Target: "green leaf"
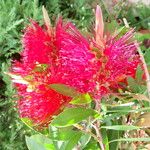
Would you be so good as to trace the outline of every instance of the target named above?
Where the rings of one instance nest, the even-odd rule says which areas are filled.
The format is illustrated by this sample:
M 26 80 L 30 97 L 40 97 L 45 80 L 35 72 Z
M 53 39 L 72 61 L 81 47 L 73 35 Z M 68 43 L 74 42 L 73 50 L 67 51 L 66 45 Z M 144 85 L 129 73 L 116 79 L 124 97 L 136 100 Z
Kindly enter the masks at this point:
M 107 130 L 108 141 L 115 140 L 113 139 L 120 138 L 120 131 L 112 130 Z M 120 143 L 116 142 L 111 143 L 109 145 L 109 149 L 112 150 L 118 150 L 118 144 Z M 115 123 L 116 123 L 116 122 L 115 121 Z
M 135 38 L 140 42 L 145 40 L 146 39 L 150 39 L 150 34 L 149 33 L 147 34 L 143 34 L 138 32 L 136 33 L 135 34 Z
M 76 131 L 72 130 L 72 127 L 61 128 L 57 128 L 51 125 L 49 127 L 49 135 L 50 139 L 58 141 L 66 141 L 72 138 L 75 134 L 79 133 L 79 131 Z
M 137 141 L 141 142 L 139 141 L 144 142 L 150 142 L 150 138 L 118 138 L 120 139 L 116 139 L 109 142 L 109 143 L 118 142 L 116 141 L 121 142 L 139 142 Z
M 101 128 L 109 129 L 114 130 L 126 131 L 129 130 L 135 130 L 139 129 L 139 127 L 130 125 L 114 125 L 112 126 L 101 126 Z
M 42 135 L 36 134 L 38 135 L 34 135 L 30 137 L 26 136 L 26 143 L 29 150 L 55 150 L 55 148 L 51 140 L 46 137 L 43 135 Z
M 73 104 L 79 105 L 83 104 L 87 104 L 91 102 L 92 100 L 89 94 L 88 93 L 86 94 L 82 94 L 74 98 L 70 103 Z
M 82 94 L 78 92 L 72 87 L 70 87 L 66 85 L 62 84 L 50 84 L 50 88 L 61 94 L 62 94 L 66 96 L 72 97 L 76 97 L 77 96 Z
M 36 128 L 36 126 L 39 124 L 33 124 L 33 121 L 31 119 L 27 118 L 21 118 L 21 121 L 32 130 L 36 131 L 37 133 Z M 45 134 L 49 133 L 48 132 L 48 130 L 49 129 L 45 128 L 44 129 L 40 131 L 40 133 Z
M 131 112 L 132 106 L 133 105 L 123 105 L 119 106 L 109 107 L 108 108 L 106 112 L 118 112 L 119 115 L 119 112 L 124 112 L 126 115 L 130 110 Z
M 137 67 L 135 78 L 138 83 L 142 81 L 143 71 L 143 70 L 140 65 Z
M 92 109 L 80 108 L 70 108 L 68 109 L 67 109 L 60 114 L 55 118 L 54 119 L 52 122 L 52 125 L 58 127 L 65 127 L 73 125 L 79 123 L 77 122 L 81 122 L 81 121 L 86 119 L 90 116 L 92 116 L 96 118 L 101 116 L 98 113 Z
M 46 149 L 47 150 L 55 150 L 55 149 L 53 144 L 44 144 L 44 146 Z M 57 149 L 56 148 L 56 150 L 57 150 Z
M 65 147 L 65 150 L 71 150 L 77 145 L 80 138 L 81 138 L 82 134 L 83 133 L 79 132 L 75 134 L 74 135 L 71 139 L 70 137 L 70 139 L 67 143 Z
M 136 80 L 131 77 L 128 77 L 127 80 L 129 88 L 135 93 L 139 93 L 140 89 L 136 81 L 134 81 Z
M 114 33 L 115 30 L 119 28 L 119 30 L 117 31 L 119 35 L 120 31 L 121 33 L 122 28 L 121 27 L 120 29 L 118 24 L 116 20 L 112 20 L 111 23 L 105 23 L 105 32 L 107 32 L 111 33 L 109 32 Z
M 98 147 L 97 141 L 93 140 L 92 138 L 90 141 L 83 150 L 100 150 L 99 145 Z
M 109 146 L 107 133 L 106 129 L 101 129 L 102 139 L 105 146 L 105 150 L 109 150 Z
M 136 104 L 133 102 L 127 102 L 129 103 L 125 103 L 117 104 L 119 103 L 111 104 L 105 104 L 106 106 L 110 108 L 115 110 L 116 109 L 128 109 L 132 107 L 132 106 Z M 131 95 L 130 97 L 132 98 Z M 134 95 L 136 95 L 135 93 Z
M 91 139 L 91 135 L 87 134 L 86 134 L 82 135 L 82 137 L 80 138 L 80 142 L 81 146 L 80 145 L 81 149 L 85 148 L 87 144 L 88 144 Z
M 150 56 L 149 58 L 150 54 L 150 48 L 145 52 L 144 57 L 147 65 L 150 65 Z
M 19 20 L 18 20 L 14 22 L 9 26 L 7 27 L 5 32 L 8 32 L 13 29 L 17 27 L 15 26 L 17 26 L 23 22 L 25 20 L 21 19 Z
M 128 112 L 139 112 L 146 111 L 150 111 L 150 107 L 146 107 L 144 108 L 137 109 L 123 110 L 120 109 L 116 110 L 118 109 L 114 110 L 109 110 L 106 112 L 112 112 L 110 113 L 115 112 L 119 112 L 117 113 L 122 112 L 128 113 L 126 112 L 130 113 Z
M 29 128 L 32 128 L 33 127 L 33 123 L 32 120 L 31 120 L 28 118 L 21 118 L 22 122 L 26 124 Z

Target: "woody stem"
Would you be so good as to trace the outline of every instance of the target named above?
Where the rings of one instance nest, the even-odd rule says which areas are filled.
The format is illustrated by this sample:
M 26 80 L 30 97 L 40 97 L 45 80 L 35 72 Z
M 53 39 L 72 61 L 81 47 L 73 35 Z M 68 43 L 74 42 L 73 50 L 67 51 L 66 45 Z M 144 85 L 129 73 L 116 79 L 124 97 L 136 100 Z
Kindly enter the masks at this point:
M 101 150 L 105 150 L 105 149 L 104 145 L 102 141 L 102 137 L 100 129 L 100 123 L 98 119 L 95 124 L 94 123 L 93 127 L 95 130 L 97 136 L 97 140 L 101 149 Z M 97 100 L 95 101 L 96 105 L 95 109 L 100 113 L 100 102 L 101 101 Z

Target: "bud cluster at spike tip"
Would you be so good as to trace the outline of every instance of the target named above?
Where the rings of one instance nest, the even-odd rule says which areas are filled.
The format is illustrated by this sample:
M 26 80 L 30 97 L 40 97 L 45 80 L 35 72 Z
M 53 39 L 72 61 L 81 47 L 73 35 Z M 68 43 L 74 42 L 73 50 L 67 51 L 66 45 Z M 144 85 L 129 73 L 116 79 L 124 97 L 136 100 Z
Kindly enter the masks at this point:
M 116 88 L 119 86 L 119 82 L 125 81 L 128 76 L 135 76 L 136 69 L 140 61 L 139 56 L 136 49 L 137 45 L 134 41 L 130 42 L 133 36 L 133 30 L 131 30 L 120 38 L 111 36 L 105 38 L 103 18 L 100 7 L 98 5 L 96 12 L 96 23 L 94 39 L 93 38 L 87 39 L 78 31 L 72 23 L 63 23 L 62 18 L 58 19 L 55 27 L 50 27 L 51 31 L 49 33 L 46 25 L 43 27 L 39 26 L 35 21 L 31 21 L 30 25 L 25 29 L 22 41 L 23 43 L 22 60 L 13 62 L 11 73 L 12 79 L 17 89 L 19 97 L 18 107 L 21 118 L 28 118 L 33 121 L 34 124 L 41 127 L 48 124 L 51 120 L 53 116 L 61 112 L 66 104 L 71 100 L 71 98 L 63 95 L 51 89 L 49 85 L 54 83 L 57 84 L 64 84 L 74 88 L 81 93 L 89 93 L 93 99 L 99 99 L 106 94 L 110 93 L 112 88 Z

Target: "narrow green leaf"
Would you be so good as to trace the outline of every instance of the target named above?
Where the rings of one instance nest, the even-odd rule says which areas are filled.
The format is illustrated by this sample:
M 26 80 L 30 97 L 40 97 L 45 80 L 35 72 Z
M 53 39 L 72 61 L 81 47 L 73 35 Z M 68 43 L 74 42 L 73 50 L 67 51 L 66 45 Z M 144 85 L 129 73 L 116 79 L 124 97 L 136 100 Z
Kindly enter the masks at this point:
M 13 29 L 17 27 L 15 26 L 17 26 L 23 22 L 24 20 L 25 19 L 22 19 L 18 20 L 14 22 L 9 26 L 7 27 L 5 32 L 8 32 Z
M 132 104 L 131 106 L 125 105 L 121 106 L 109 107 L 108 106 L 107 112 L 118 112 L 119 115 L 120 112 L 124 112 L 125 114 L 129 112 L 130 110 L 131 112 L 132 106 L 131 108 Z
M 139 129 L 139 127 L 130 125 L 131 126 L 127 125 L 114 125 L 112 126 L 101 126 L 101 128 L 109 129 L 114 130 L 126 131 L 129 130 L 135 130 Z
M 116 139 L 109 142 L 109 143 L 118 142 L 116 141 L 121 142 L 137 142 L 137 141 L 141 142 L 139 141 L 144 142 L 150 142 L 150 138 L 119 138 L 121 139 Z
M 140 89 L 137 83 L 136 83 L 135 79 L 131 78 L 133 77 L 128 77 L 127 79 L 128 85 L 130 89 L 131 90 L 135 93 L 139 93 Z
M 101 129 L 102 139 L 105 146 L 105 150 L 109 150 L 109 146 L 107 133 L 106 129 Z
M 34 130 L 33 125 L 32 119 L 31 121 L 29 118 L 21 118 L 21 121 L 31 129 Z
M 72 87 L 66 86 L 68 85 L 60 84 L 50 84 L 50 88 L 61 94 L 65 95 L 66 96 L 73 97 L 80 96 L 78 95 L 82 94 L 77 91 Z
M 124 103 L 120 104 L 116 103 L 117 104 L 105 104 L 105 106 L 107 106 L 111 108 L 112 106 L 112 110 L 114 108 L 117 108 L 122 109 L 123 107 L 126 108 L 127 107 L 128 108 L 136 104 L 133 102 L 127 102 L 129 103 Z M 134 93 L 134 95 L 135 95 L 135 94 Z
M 82 94 L 74 98 L 70 103 L 73 104 L 77 105 L 86 104 L 90 103 L 92 100 L 89 94 L 88 93 L 86 94 Z
M 29 126 L 32 126 L 33 125 L 32 120 L 31 120 L 28 118 L 21 118 L 22 121 Z
M 120 138 L 121 135 L 120 134 L 121 131 L 113 130 L 105 130 L 107 131 L 108 141 L 114 140 Z M 111 143 L 109 145 L 109 149 L 112 150 L 118 150 L 118 144 L 120 143 L 116 142 Z M 114 122 L 117 123 L 119 122 Z
M 149 58 L 150 54 L 150 47 L 145 53 L 144 57 L 147 65 L 150 65 L 150 56 Z
M 146 107 L 146 108 L 135 109 L 125 110 L 117 109 L 119 110 L 115 109 L 117 110 L 109 110 L 106 112 L 129 112 L 127 113 L 132 112 L 139 112 L 146 111 L 150 111 L 150 107 Z
M 55 118 L 54 119 L 52 122 L 52 125 L 58 127 L 65 127 L 70 126 L 82 121 L 83 120 L 87 119 L 90 116 L 92 116 L 96 118 L 100 116 L 97 112 L 92 109 L 78 108 L 71 108 L 67 109 L 60 114 Z
M 137 67 L 135 78 L 138 83 L 141 81 L 142 81 L 143 71 L 143 70 L 140 65 Z

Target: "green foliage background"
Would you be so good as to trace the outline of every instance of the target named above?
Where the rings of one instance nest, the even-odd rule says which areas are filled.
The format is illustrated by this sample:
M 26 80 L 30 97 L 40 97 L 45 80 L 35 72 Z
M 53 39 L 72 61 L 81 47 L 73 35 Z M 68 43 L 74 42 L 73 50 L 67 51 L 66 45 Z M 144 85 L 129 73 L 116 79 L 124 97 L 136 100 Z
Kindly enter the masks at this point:
M 103 5 L 103 1 L 81 0 L 75 0 L 77 1 L 69 0 L 38 0 L 0 0 L 0 150 L 26 150 L 27 148 L 25 142 L 25 135 L 30 135 L 33 131 L 30 130 L 21 122 L 17 113 L 15 103 L 17 99 L 15 95 L 16 91 L 13 87 L 9 77 L 4 72 L 8 72 L 12 61 L 20 58 L 19 52 L 22 50 L 21 45 L 21 39 L 22 31 L 28 22 L 30 18 L 32 18 L 42 23 L 42 15 L 41 6 L 45 5 L 49 13 L 53 24 L 58 15 L 62 15 L 63 17 L 68 19 L 77 25 L 78 28 L 82 29 L 83 32 L 92 31 L 91 29 L 93 28 L 92 23 L 94 18 L 93 11 L 97 3 Z M 137 11 L 138 13 L 133 14 L 130 18 L 126 10 L 121 10 L 117 17 L 120 18 L 128 16 L 127 18 L 133 26 L 137 24 L 137 29 L 146 29 L 150 28 L 148 24 L 148 16 L 150 16 L 147 12 L 150 12 L 148 7 L 140 9 L 138 5 Z M 105 14 L 107 20 L 111 15 L 111 11 L 109 14 L 103 6 Z M 141 23 L 137 22 L 136 17 L 139 17 L 142 22 Z M 116 11 L 117 11 L 118 7 L 115 7 Z M 144 41 L 144 38 L 139 40 Z M 139 13 L 140 10 L 143 13 Z M 133 8 L 131 7 L 130 12 Z M 138 37 L 141 38 L 141 36 Z

